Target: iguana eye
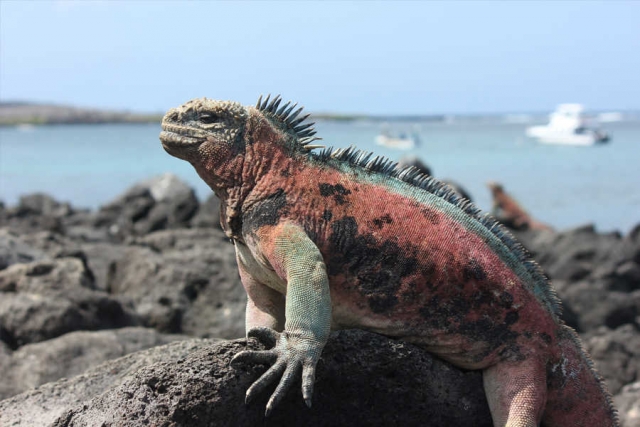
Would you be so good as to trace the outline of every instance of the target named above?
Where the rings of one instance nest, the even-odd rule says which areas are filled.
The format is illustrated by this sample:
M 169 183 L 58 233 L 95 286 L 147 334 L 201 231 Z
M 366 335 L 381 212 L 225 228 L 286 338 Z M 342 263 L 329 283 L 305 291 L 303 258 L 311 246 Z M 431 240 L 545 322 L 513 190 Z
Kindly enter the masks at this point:
M 203 113 L 205 114 L 201 114 L 199 118 L 200 122 L 204 123 L 205 124 L 211 124 L 218 123 L 222 121 L 221 117 L 214 114 L 208 113 Z

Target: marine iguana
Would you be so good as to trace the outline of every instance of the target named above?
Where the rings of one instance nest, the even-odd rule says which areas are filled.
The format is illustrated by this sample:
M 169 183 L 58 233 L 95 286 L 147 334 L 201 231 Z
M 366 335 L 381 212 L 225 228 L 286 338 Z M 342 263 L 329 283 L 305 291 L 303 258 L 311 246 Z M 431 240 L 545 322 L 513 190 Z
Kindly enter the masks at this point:
M 534 219 L 520 206 L 518 202 L 506 192 L 501 184 L 492 181 L 487 183 L 493 197 L 493 201 L 491 213 L 504 224 L 511 228 L 518 230 L 524 230 L 528 229 L 535 230 L 552 230 L 551 227 Z
M 561 322 L 559 302 L 547 278 L 525 250 L 499 223 L 434 179 L 412 168 L 401 168 L 389 160 L 351 148 L 314 151 L 315 130 L 295 104 L 285 103 L 280 97 L 259 99 L 255 107 L 245 107 L 236 102 L 194 99 L 164 115 L 160 137 L 165 151 L 190 163 L 221 200 L 221 224 L 235 245 L 240 276 L 248 296 L 246 315 L 247 337 L 256 337 L 274 348 L 263 351 L 244 351 L 235 356 L 234 363 L 267 363 L 272 365 L 247 391 L 246 402 L 275 382 L 279 382 L 266 407 L 267 416 L 301 374 L 303 400 L 311 406 L 316 365 L 332 329 L 358 328 L 411 342 L 458 367 L 482 371 L 486 395 L 495 426 L 615 426 L 619 423 L 604 382 L 594 369 L 575 332 Z

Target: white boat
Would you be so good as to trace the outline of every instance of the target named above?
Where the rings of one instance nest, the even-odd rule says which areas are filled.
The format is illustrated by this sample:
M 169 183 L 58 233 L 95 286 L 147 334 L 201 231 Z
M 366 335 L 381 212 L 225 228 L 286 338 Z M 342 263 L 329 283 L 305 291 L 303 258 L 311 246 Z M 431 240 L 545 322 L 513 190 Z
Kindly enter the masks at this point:
M 376 144 L 390 148 L 402 150 L 409 150 L 415 148 L 416 142 L 413 138 L 407 137 L 393 137 L 385 134 L 381 134 L 375 137 Z
M 536 138 L 540 143 L 549 144 L 554 144 L 586 146 L 607 142 L 610 136 L 598 129 L 594 129 L 587 126 L 587 122 L 583 115 L 584 109 L 582 105 L 578 104 L 561 104 L 557 108 L 550 116 L 550 120 L 547 125 L 539 126 L 534 126 L 526 128 L 526 135 L 532 138 Z
M 416 147 L 420 142 L 417 126 L 413 126 L 415 128 L 411 136 L 403 132 L 397 135 L 392 134 L 389 130 L 387 124 L 385 123 L 382 130 L 379 135 L 376 136 L 375 141 L 377 145 L 383 146 L 389 148 L 401 150 L 410 150 Z
M 24 123 L 16 125 L 16 129 L 22 132 L 31 132 L 35 130 L 35 125 L 28 123 Z

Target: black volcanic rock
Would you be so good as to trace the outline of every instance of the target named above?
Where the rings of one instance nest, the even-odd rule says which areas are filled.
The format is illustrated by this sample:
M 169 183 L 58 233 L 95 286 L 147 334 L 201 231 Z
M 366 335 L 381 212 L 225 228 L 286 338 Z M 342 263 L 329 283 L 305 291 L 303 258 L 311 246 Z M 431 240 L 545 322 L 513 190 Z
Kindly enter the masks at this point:
M 267 367 L 258 365 L 234 367 L 229 363 L 234 354 L 247 348 L 243 340 L 215 343 L 206 341 L 180 342 L 126 356 L 129 365 L 137 365 L 137 369 L 128 369 L 127 375 L 114 378 L 111 373 L 122 368 L 122 358 L 108 363 L 85 374 L 83 381 L 67 380 L 41 387 L 39 395 L 29 392 L 0 403 L 0 421 L 22 425 L 18 419 L 28 410 L 32 419 L 52 421 L 51 413 L 56 414 L 55 426 L 116 425 L 136 426 L 141 425 L 205 426 L 294 425 L 319 426 L 350 425 L 414 425 L 429 426 L 458 425 L 492 426 L 479 372 L 463 372 L 431 356 L 419 348 L 369 333 L 353 330 L 334 334 L 327 344 L 318 369 L 312 409 L 307 408 L 302 399 L 299 384 L 294 386 L 268 419 L 263 416 L 270 390 L 262 394 L 251 404 L 244 406 L 245 391 Z M 102 380 L 98 387 L 84 390 L 82 395 L 75 394 L 76 387 L 91 384 L 88 378 L 102 370 L 112 381 Z M 136 358 L 151 359 L 142 368 Z M 248 347 L 254 349 L 262 348 L 251 339 Z M 75 395 L 77 402 L 69 402 L 69 395 Z M 158 353 L 165 349 L 166 356 L 159 358 Z
M 28 216 L 47 216 L 60 218 L 69 216 L 73 213 L 73 209 L 69 203 L 62 203 L 56 200 L 47 194 L 39 193 L 32 194 L 20 197 L 19 203 L 14 212 L 15 216 L 23 217 Z
M 64 378 L 41 386 L 36 389 L 27 391 L 7 399 L 0 401 L 0 426 L 8 425 L 24 427 L 29 426 L 49 426 L 61 415 L 69 410 L 83 404 L 108 389 L 116 387 L 126 381 L 139 370 L 156 363 L 176 363 L 190 353 L 202 347 L 202 340 L 187 340 L 172 343 L 168 345 L 153 348 L 124 356 L 89 369 L 82 374 L 69 379 Z
M 215 194 L 212 194 L 201 204 L 196 214 L 191 221 L 191 226 L 195 228 L 220 228 L 220 201 Z
M 7 229 L 0 229 L 0 271 L 11 265 L 19 263 L 26 263 L 47 258 L 47 255 L 42 251 L 31 246 L 16 234 Z
M 633 324 L 639 327 L 638 320 L 640 313 L 640 291 L 628 293 L 606 290 L 601 282 L 587 281 L 581 281 L 574 283 L 566 281 L 556 281 L 555 286 L 563 302 L 563 306 L 577 317 L 575 326 L 579 332 L 585 332 L 603 325 L 613 329 L 624 324 Z
M 597 329 L 584 336 L 584 344 L 601 375 L 607 379 L 607 384 L 611 393 L 615 394 L 619 393 L 623 386 L 632 382 L 640 380 L 640 335 L 634 326 L 627 324 L 613 330 L 603 327 Z
M 198 209 L 199 203 L 192 188 L 171 174 L 165 174 L 137 184 L 113 201 L 101 208 L 96 216 L 94 224 L 99 227 L 106 227 L 112 235 L 122 237 L 130 235 L 143 235 L 153 231 L 170 228 L 179 228 L 187 226 L 190 220 L 195 214 Z
M 603 325 L 614 329 L 624 324 L 632 324 L 640 328 L 640 265 L 639 261 L 640 247 L 640 227 L 636 227 L 633 231 L 624 237 L 616 233 L 597 234 L 593 226 L 586 226 L 562 232 L 540 231 L 515 232 L 518 239 L 534 254 L 534 258 L 551 278 L 567 312 L 566 321 L 583 333 Z
M 64 226 L 63 222 L 65 218 L 71 216 L 74 212 L 69 203 L 62 203 L 45 194 L 39 193 L 35 193 L 21 197 L 18 205 L 11 208 L 0 210 L 0 227 L 9 227 L 15 232 L 24 233 L 28 233 L 34 230 L 46 230 L 58 233 L 64 233 Z
M 92 276 L 83 261 L 77 258 L 60 258 L 51 260 L 37 261 L 27 264 L 15 264 L 0 272 L 0 338 L 10 347 L 14 349 L 26 344 L 50 339 L 75 330 L 94 330 L 135 325 L 138 321 L 124 302 L 94 288 Z
M 24 345 L 14 352 L 6 354 L 4 359 L 0 350 L 0 400 L 4 399 L 34 387 L 66 377 L 70 378 L 80 374 L 90 368 L 101 364 L 106 361 L 120 357 L 130 353 L 187 338 L 185 336 L 161 334 L 154 330 L 137 327 L 126 327 L 126 328 L 98 331 L 81 331 L 73 332 L 42 342 Z
M 609 261 L 611 255 L 620 244 L 622 239 L 618 233 L 598 234 L 592 225 L 588 225 L 563 232 L 556 233 L 549 231 L 529 232 L 516 234 L 526 247 L 535 254 L 535 258 L 553 280 L 580 280 L 586 278 L 600 265 Z
M 621 392 L 612 399 L 618 410 L 621 423 L 622 426 L 627 427 L 635 427 L 640 426 L 640 381 L 636 381 L 636 382 L 629 384 L 622 388 Z
M 112 294 L 123 295 L 135 302 L 136 311 L 146 326 L 153 327 L 163 332 L 182 333 L 204 337 L 236 338 L 244 335 L 244 315 L 246 304 L 246 295 L 239 279 L 233 246 L 219 228 L 213 229 L 198 229 L 164 230 L 131 240 L 129 246 L 124 249 L 124 256 L 111 266 L 108 289 Z

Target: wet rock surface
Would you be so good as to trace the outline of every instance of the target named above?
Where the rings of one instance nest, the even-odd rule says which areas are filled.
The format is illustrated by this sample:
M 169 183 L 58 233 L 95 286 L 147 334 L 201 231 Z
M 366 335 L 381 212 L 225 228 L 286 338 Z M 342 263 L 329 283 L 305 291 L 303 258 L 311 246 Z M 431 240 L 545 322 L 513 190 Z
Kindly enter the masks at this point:
M 239 280 L 233 246 L 218 227 L 219 204 L 215 196 L 200 204 L 189 187 L 170 175 L 144 181 L 95 212 L 79 209 L 41 194 L 23 197 L 17 206 L 0 208 L 0 400 L 0 425 L 134 425 L 144 422 L 161 425 L 277 425 L 297 423 L 312 425 L 368 424 L 375 425 L 404 424 L 415 425 L 431 419 L 434 425 L 481 425 L 489 420 L 478 372 L 463 372 L 433 358 L 418 348 L 364 332 L 349 331 L 334 335 L 326 349 L 320 366 L 313 410 L 305 408 L 297 385 L 268 421 L 262 416 L 268 393 L 245 408 L 244 391 L 265 367 L 229 367 L 228 360 L 245 346 L 244 341 L 183 340 L 188 337 L 232 339 L 243 336 L 246 297 Z M 638 425 L 640 386 L 640 225 L 626 235 L 597 232 L 591 225 L 559 232 L 546 230 L 514 232 L 551 278 L 564 306 L 563 318 L 580 332 L 585 346 L 610 388 L 625 426 Z

